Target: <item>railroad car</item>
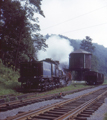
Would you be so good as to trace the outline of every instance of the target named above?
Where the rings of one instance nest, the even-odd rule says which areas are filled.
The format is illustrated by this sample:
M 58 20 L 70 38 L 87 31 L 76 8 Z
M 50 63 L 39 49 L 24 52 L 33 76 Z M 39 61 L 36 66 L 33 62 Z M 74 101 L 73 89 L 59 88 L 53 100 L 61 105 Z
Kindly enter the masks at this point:
M 58 61 L 52 61 L 51 59 L 48 59 L 40 61 L 28 62 L 24 62 L 20 64 L 20 79 L 19 77 L 18 82 L 21 82 L 21 88 L 31 89 L 31 88 L 43 91 L 48 90 L 55 88 L 60 87 L 62 86 L 61 82 L 62 80 L 66 80 L 64 76 L 63 77 L 63 73 L 60 69 L 59 71 L 58 63 L 59 65 Z
M 103 83 L 104 81 L 104 74 L 93 71 L 87 71 L 87 73 L 86 71 L 84 75 L 86 83 L 90 85 L 98 85 Z

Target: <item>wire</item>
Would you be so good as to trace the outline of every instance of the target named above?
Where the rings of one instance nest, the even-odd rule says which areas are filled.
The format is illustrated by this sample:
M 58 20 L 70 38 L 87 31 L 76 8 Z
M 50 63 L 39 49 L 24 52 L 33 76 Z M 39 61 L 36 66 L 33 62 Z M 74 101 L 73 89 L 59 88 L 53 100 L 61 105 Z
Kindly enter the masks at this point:
M 74 30 L 61 33 L 59 34 L 62 34 L 72 32 L 79 31 L 80 30 L 89 28 L 99 26 L 106 24 L 107 24 L 107 22 L 105 23 L 103 23 L 91 26 L 87 27 Z
M 103 8 L 107 6 L 107 5 L 102 7 L 101 7 L 89 12 L 83 14 L 76 17 L 72 18 L 60 23 L 50 26 L 41 30 L 41 31 L 54 27 L 64 23 L 78 18 L 91 13 Z

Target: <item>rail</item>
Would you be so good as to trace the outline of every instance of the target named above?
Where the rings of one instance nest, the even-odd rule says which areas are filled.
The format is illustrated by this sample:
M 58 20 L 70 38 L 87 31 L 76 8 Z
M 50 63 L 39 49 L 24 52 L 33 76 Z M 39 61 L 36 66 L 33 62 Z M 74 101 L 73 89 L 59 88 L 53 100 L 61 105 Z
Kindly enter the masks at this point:
M 82 112 L 88 107 L 94 103 L 98 100 L 105 94 L 107 93 L 107 91 L 106 91 L 97 97 L 88 101 L 74 109 L 75 110 L 70 111 L 67 113 L 63 115 L 58 118 L 54 119 L 55 120 L 70 120 L 68 119 L 72 120 L 79 114 Z
M 101 90 L 96 90 L 94 91 L 93 91 L 89 93 L 83 95 L 75 98 L 74 99 L 70 99 L 59 102 L 61 103 L 56 103 L 49 106 L 43 107 L 36 110 L 31 111 L 20 114 L 18 114 L 15 116 L 6 118 L 5 120 L 27 120 L 25 119 L 30 120 L 34 117 L 37 116 L 37 117 L 41 114 L 46 113 L 44 112 L 50 111 L 55 109 L 60 108 L 65 105 L 70 103 L 81 98 L 85 96 L 88 96 L 90 94 L 96 93 Z M 73 116 L 74 117 L 76 116 L 74 115 L 80 114 L 78 113 L 82 111 L 80 110 L 84 110 L 86 106 L 90 105 L 92 102 L 101 97 L 99 95 L 98 98 L 90 100 L 89 101 L 84 103 L 72 110 L 67 113 L 66 113 L 62 111 L 62 115 L 61 113 L 60 117 L 58 114 L 58 116 L 54 114 L 54 116 L 57 116 L 55 117 L 47 117 L 50 118 L 53 120 L 53 119 L 57 120 L 68 119 L 68 118 Z M 57 112 L 60 114 L 61 112 Z M 105 94 L 107 92 L 106 90 Z

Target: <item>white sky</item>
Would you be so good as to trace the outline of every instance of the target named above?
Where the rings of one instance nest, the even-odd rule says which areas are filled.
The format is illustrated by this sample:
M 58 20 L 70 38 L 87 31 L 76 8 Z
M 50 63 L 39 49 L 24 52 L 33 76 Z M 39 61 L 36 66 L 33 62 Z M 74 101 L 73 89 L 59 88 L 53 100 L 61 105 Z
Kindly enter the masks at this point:
M 85 36 L 90 36 L 93 40 L 94 43 L 97 43 L 105 46 L 106 48 L 107 46 L 107 6 L 107 0 L 43 0 L 42 3 L 41 7 L 45 15 L 45 19 L 41 16 L 39 16 L 39 22 L 41 30 L 41 32 L 43 35 L 50 34 L 60 34 L 68 37 L 72 39 L 81 39 L 81 40 L 85 38 Z

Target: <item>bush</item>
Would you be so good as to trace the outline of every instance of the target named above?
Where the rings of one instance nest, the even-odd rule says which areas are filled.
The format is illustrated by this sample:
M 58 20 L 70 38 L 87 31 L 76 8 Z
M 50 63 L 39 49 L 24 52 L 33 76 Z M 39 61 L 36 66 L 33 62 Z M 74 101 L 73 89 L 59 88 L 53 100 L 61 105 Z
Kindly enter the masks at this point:
M 9 68 L 3 65 L 1 61 L 1 58 L 0 60 L 0 86 L 1 90 L 0 91 L 0 95 L 15 94 L 17 94 L 16 90 L 20 87 L 20 83 L 18 81 L 19 76 L 19 72 L 18 71 L 14 71 L 12 68 Z
M 104 120 L 107 120 L 107 114 L 106 112 Z

